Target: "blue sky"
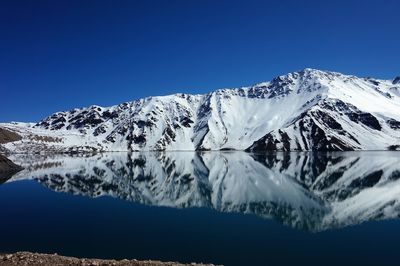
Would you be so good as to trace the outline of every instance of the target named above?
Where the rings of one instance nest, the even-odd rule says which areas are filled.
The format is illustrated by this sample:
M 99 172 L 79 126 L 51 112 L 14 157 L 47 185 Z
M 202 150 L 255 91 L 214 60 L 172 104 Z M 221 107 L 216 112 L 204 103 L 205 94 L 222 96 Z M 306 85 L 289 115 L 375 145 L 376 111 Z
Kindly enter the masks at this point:
M 1 92 L 0 121 L 36 121 L 54 112 L 94 104 L 106 106 L 151 95 L 164 95 L 178 92 L 193 93 L 204 93 L 218 88 L 244 86 L 268 80 L 275 76 L 309 67 L 363 76 L 391 79 L 400 74 L 400 30 L 400 1 L 391 0 L 381 1 L 249 1 L 195 0 L 177 1 L 166 0 L 120 1 L 52 1 L 8 1 L 0 2 L 0 88 Z

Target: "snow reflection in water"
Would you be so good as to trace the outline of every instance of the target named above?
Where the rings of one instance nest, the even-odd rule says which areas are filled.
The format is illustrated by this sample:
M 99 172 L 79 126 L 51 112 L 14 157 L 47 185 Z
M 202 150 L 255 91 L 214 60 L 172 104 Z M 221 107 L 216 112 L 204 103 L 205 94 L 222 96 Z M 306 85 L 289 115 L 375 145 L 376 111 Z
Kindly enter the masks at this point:
M 271 218 L 296 228 L 312 231 L 320 231 L 359 223 L 370 220 L 397 218 L 400 212 L 400 154 L 395 152 L 281 153 L 209 152 L 150 152 L 146 153 L 108 153 L 80 156 L 41 156 L 13 155 L 10 159 L 26 168 L 14 176 L 8 182 L 32 178 L 52 190 L 93 197 L 108 196 L 149 205 L 179 208 L 201 207 L 210 208 L 223 212 L 230 212 L 256 215 L 265 218 Z

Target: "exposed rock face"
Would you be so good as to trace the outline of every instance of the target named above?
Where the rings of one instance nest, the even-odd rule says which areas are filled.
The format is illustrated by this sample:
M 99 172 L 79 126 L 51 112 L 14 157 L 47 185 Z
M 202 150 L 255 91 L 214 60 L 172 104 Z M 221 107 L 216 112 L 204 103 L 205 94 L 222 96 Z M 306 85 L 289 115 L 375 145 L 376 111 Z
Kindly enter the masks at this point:
M 6 130 L 18 132 L 23 138 L 23 142 L 14 138 L 12 143 L 0 144 L 10 152 L 36 152 L 41 151 L 64 152 L 97 151 L 187 150 L 380 150 L 388 150 L 400 144 L 400 84 L 396 81 L 367 78 L 359 78 L 334 72 L 328 72 L 311 69 L 297 71 L 254 86 L 235 89 L 223 89 L 203 95 L 178 94 L 160 97 L 150 97 L 110 107 L 94 106 L 53 114 L 35 124 L 1 124 Z M 58 141 L 44 142 L 32 136 L 48 137 Z

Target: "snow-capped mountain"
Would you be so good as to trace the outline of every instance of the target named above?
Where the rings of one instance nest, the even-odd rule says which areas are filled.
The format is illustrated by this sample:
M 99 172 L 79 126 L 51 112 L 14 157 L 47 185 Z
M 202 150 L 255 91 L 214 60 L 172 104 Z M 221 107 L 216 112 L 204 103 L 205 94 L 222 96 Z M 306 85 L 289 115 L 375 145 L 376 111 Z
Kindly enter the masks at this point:
M 32 179 L 55 191 L 93 197 L 108 196 L 150 205 L 179 208 L 200 207 L 210 208 L 223 212 L 254 214 L 264 218 L 271 218 L 294 227 L 312 231 L 318 231 L 346 226 L 372 220 L 388 219 L 400 217 L 400 158 L 396 152 L 294 153 L 199 152 L 146 152 L 142 153 L 104 153 L 74 157 L 57 155 L 39 157 L 30 155 L 16 154 L 9 157 L 16 163 L 26 168 L 14 176 L 7 182 L 15 182 L 19 180 Z
M 65 152 L 88 151 L 133 151 L 156 150 L 221 150 L 225 149 L 248 150 L 395 150 L 400 149 L 400 77 L 390 80 L 379 80 L 371 78 L 364 78 L 311 69 L 297 71 L 254 86 L 232 89 L 222 89 L 203 95 L 178 94 L 158 97 L 150 97 L 110 107 L 95 106 L 63 112 L 58 112 L 36 123 L 0 123 L 0 129 L 19 134 L 22 139 L 0 144 L 3 150 L 10 152 L 27 152 L 50 151 Z

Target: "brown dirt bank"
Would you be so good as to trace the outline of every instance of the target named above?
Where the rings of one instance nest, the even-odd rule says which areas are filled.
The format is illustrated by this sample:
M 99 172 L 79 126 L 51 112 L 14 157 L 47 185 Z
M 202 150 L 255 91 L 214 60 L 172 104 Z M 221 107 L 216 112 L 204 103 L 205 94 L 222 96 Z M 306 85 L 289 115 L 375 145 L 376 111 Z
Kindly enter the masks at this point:
M 34 266 L 60 266 L 64 265 L 77 266 L 109 266 L 113 265 L 118 266 L 183 266 L 187 265 L 206 266 L 211 266 L 214 264 L 199 264 L 195 263 L 187 264 L 183 264 L 172 262 L 147 261 L 127 260 L 119 260 L 121 261 L 113 260 L 87 259 L 86 258 L 82 259 L 71 257 L 67 257 L 54 254 L 42 254 L 26 252 L 19 252 L 12 254 L 0 254 L 0 265 L 5 266 L 21 266 L 25 265 Z
M 5 129 L 4 128 L 0 128 L 0 144 L 4 144 L 5 143 L 17 141 L 22 139 L 22 137 L 16 133 L 13 132 Z

